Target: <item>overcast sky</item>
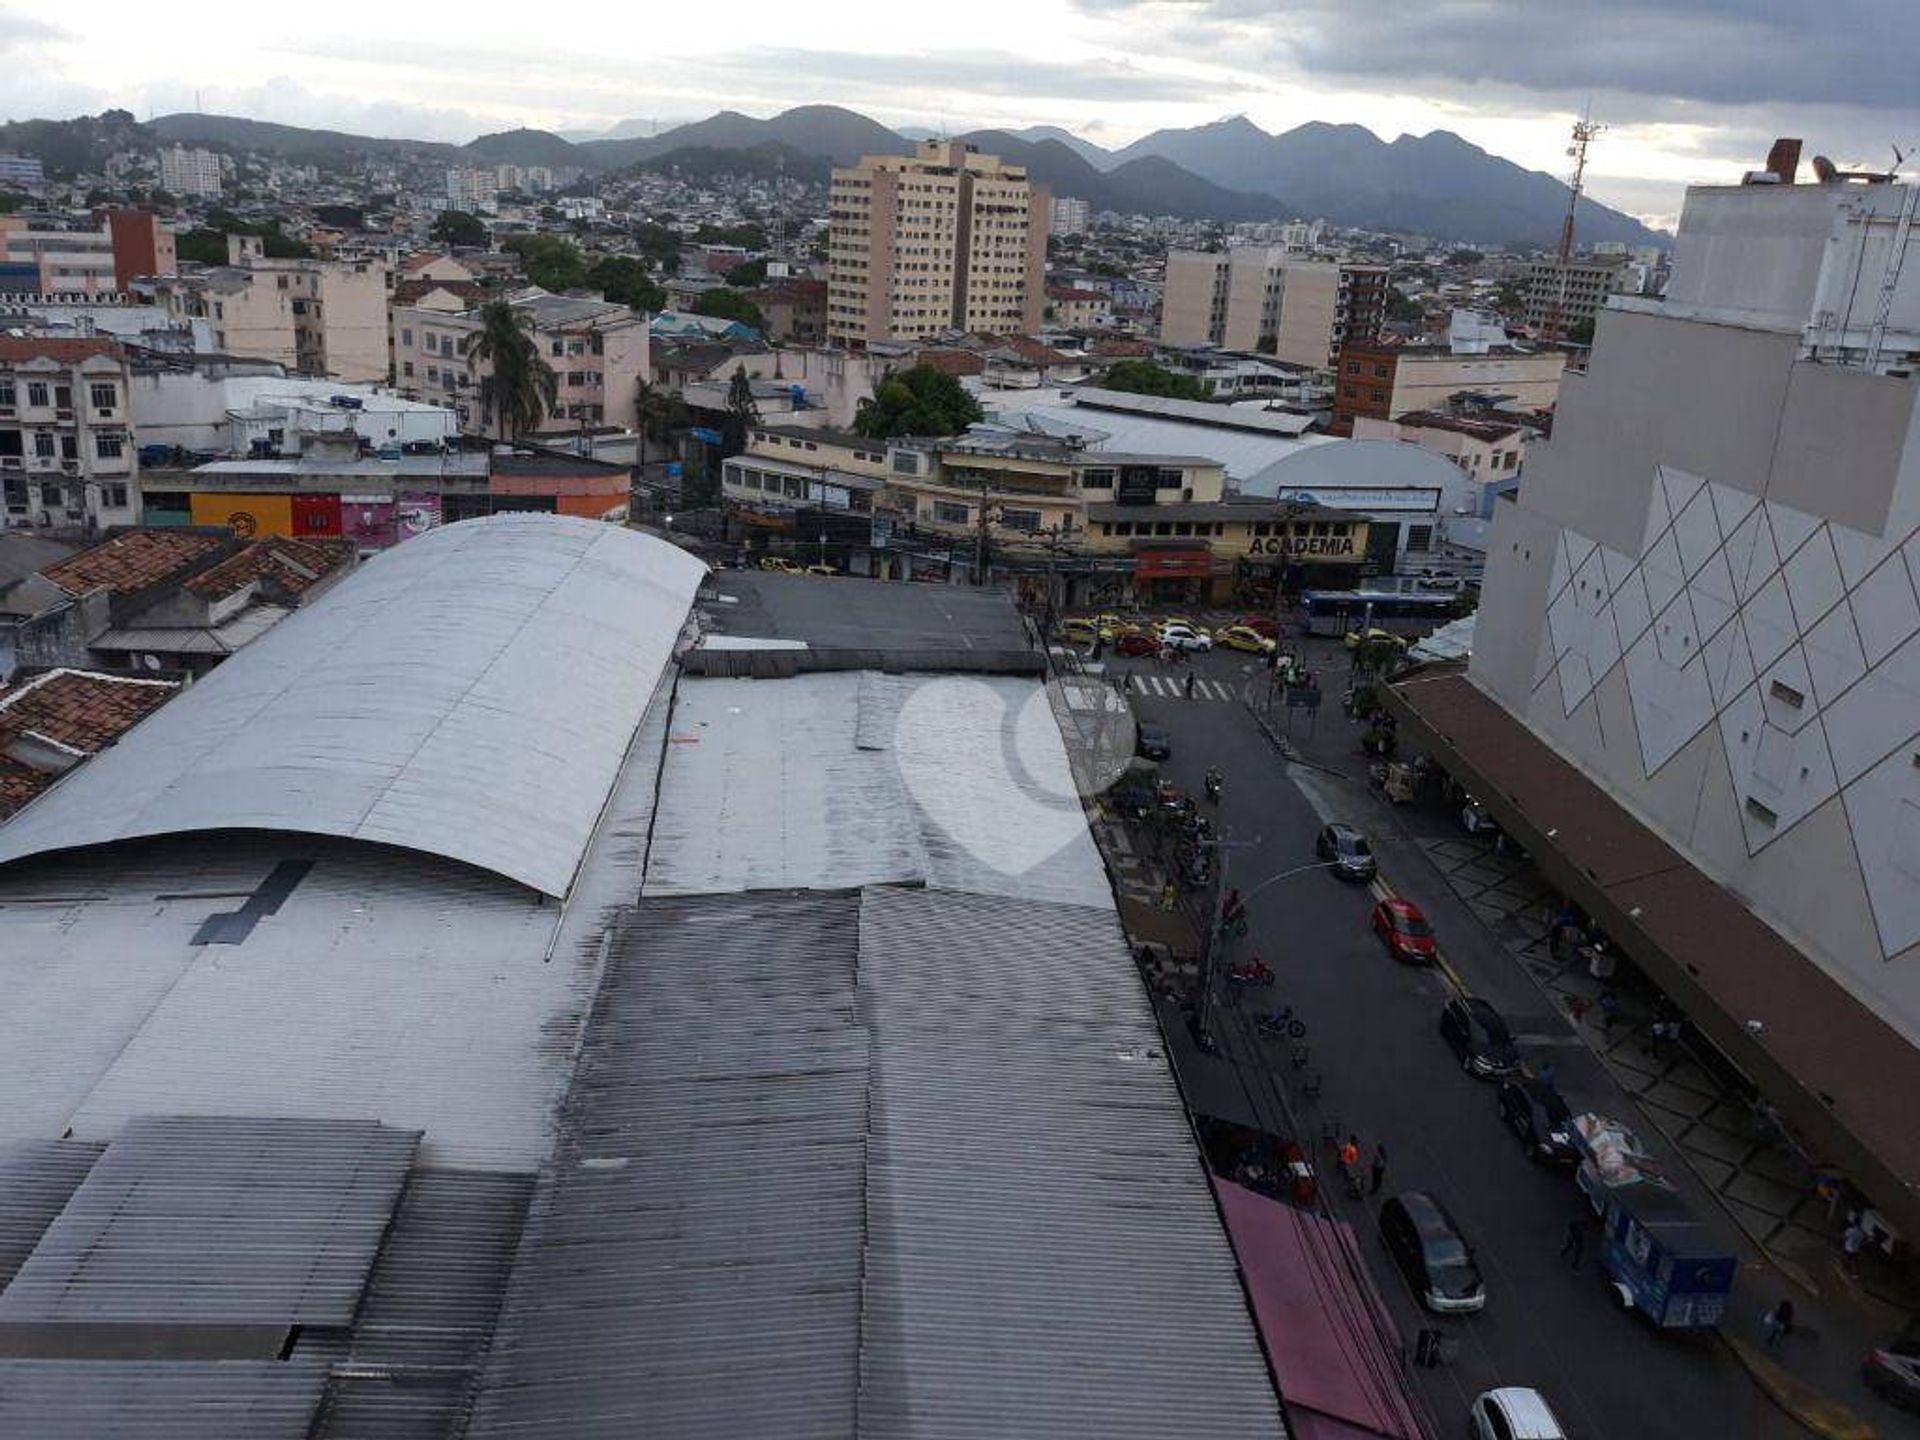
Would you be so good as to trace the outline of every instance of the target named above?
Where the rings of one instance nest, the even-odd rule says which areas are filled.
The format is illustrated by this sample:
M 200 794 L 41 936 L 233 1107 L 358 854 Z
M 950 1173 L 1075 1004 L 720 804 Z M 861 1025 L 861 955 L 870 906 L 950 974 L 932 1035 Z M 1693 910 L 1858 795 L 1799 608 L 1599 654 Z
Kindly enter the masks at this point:
M 323 4 L 173 6 L 124 0 L 26 8 L 0 1 L 0 115 L 64 117 L 122 105 L 141 117 L 194 108 L 373 134 L 459 141 L 517 125 L 596 131 L 627 119 L 688 120 L 727 107 L 762 116 L 799 102 L 843 103 L 891 124 L 960 129 L 1050 123 L 1115 146 L 1163 126 L 1189 126 L 1241 112 L 1271 131 L 1313 120 L 1364 123 L 1386 138 L 1444 127 L 1529 167 L 1562 173 L 1568 124 L 1586 106 L 1611 129 L 1591 155 L 1591 192 L 1631 213 L 1671 220 L 1686 182 L 1727 180 L 1760 161 L 1772 135 L 1794 134 L 1843 163 L 1891 164 L 1891 146 L 1920 147 L 1920 0 L 1106 0 L 970 0 L 954 5 L 736 0 L 716 8 L 668 3 L 510 8 L 483 1 L 444 7 L 329 0 Z

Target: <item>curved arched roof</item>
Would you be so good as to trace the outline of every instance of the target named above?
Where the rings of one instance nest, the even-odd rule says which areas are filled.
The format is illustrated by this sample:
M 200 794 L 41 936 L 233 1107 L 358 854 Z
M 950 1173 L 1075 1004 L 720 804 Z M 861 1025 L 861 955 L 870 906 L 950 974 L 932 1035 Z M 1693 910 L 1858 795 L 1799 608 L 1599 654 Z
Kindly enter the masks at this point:
M 0 862 L 111 841 L 198 831 L 251 829 L 324 834 L 404 847 L 466 862 L 554 896 L 566 894 L 639 721 L 667 665 L 705 566 L 672 545 L 598 522 L 527 513 L 463 522 L 427 532 L 375 558 L 232 658 L 0 828 Z
M 1301 448 L 1270 465 L 1240 486 L 1243 494 L 1272 498 L 1296 491 L 1341 487 L 1361 489 L 1391 489 L 1415 487 L 1439 487 L 1448 494 L 1463 481 L 1459 469 L 1444 459 L 1417 446 L 1394 440 L 1347 439 Z

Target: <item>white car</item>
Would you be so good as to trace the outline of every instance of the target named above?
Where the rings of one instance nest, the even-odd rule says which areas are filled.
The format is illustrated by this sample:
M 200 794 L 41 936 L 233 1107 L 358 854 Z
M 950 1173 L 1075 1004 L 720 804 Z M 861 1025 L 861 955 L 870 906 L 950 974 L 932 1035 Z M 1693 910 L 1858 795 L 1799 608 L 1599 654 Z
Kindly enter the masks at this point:
M 1159 637 L 1163 646 L 1171 649 L 1187 651 L 1210 651 L 1213 647 L 1213 639 L 1209 634 L 1183 625 L 1167 625 L 1161 629 Z
M 1545 1400 L 1536 1390 L 1522 1387 L 1505 1387 L 1481 1393 L 1469 1410 L 1469 1429 L 1474 1440 L 1565 1440 L 1565 1432 Z

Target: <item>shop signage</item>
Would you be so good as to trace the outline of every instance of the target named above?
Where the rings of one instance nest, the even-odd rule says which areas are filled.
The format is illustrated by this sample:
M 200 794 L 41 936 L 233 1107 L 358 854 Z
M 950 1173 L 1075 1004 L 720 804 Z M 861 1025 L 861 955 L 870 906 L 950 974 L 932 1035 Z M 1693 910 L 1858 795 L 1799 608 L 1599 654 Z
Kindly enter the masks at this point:
M 1357 554 L 1354 536 L 1320 536 L 1292 533 L 1281 536 L 1253 538 L 1248 553 L 1293 556 L 1310 556 L 1328 558 L 1353 557 Z

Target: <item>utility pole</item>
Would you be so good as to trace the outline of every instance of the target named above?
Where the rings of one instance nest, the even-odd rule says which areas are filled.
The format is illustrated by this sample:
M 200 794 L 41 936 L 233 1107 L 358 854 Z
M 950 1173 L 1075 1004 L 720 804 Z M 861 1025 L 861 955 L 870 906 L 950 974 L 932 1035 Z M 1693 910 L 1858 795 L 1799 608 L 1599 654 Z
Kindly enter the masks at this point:
M 1570 177 L 1568 206 L 1561 231 L 1557 253 L 1557 295 L 1542 327 L 1542 339 L 1551 343 L 1564 339 L 1565 315 L 1569 284 L 1569 270 L 1574 242 L 1577 204 L 1582 193 L 1589 143 L 1607 130 L 1606 126 L 1592 121 L 1584 114 L 1573 126 L 1571 144 L 1566 153 L 1575 163 Z

